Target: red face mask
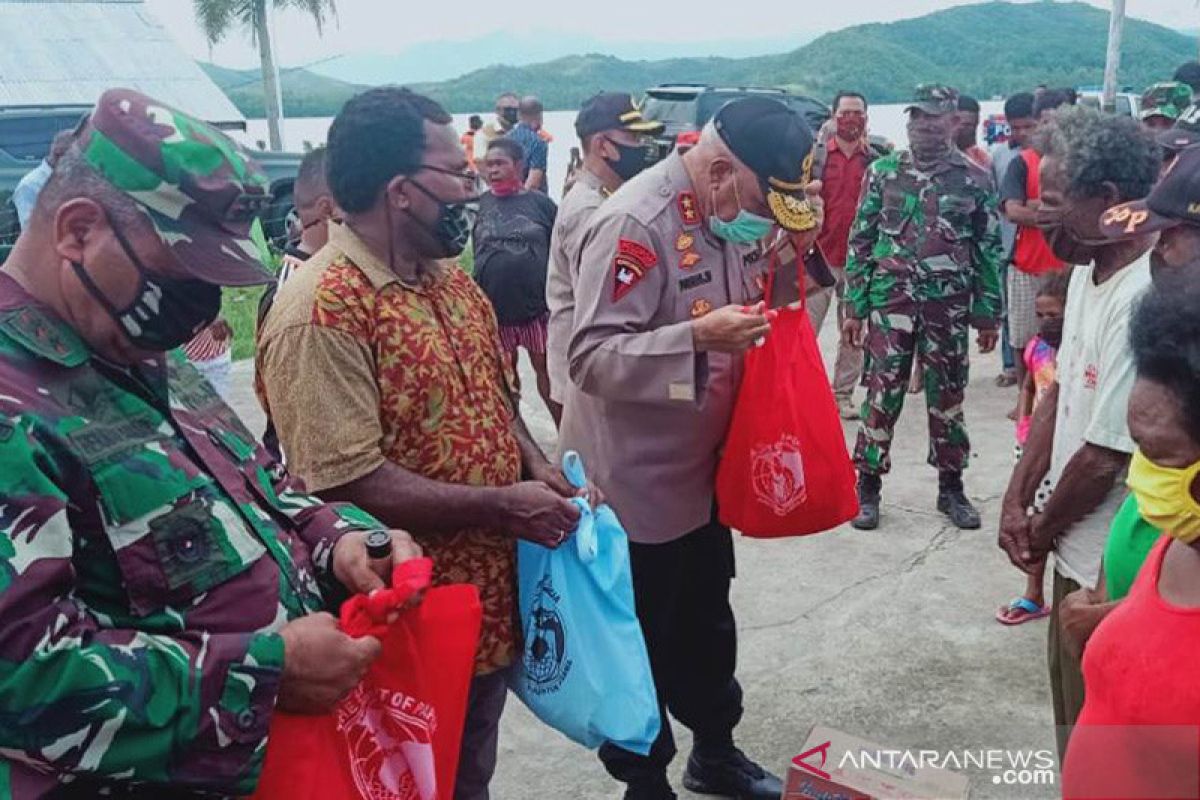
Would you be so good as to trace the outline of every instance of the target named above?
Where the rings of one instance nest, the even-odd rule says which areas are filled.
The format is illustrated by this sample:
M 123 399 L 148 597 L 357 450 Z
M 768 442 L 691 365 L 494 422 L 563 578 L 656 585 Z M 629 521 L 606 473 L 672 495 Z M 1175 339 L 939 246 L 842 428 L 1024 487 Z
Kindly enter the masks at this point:
M 847 114 L 836 119 L 836 129 L 838 137 L 846 141 L 854 141 L 861 138 L 865 130 L 865 117 L 857 114 Z
M 498 197 L 505 197 L 517 194 L 520 190 L 522 185 L 518 177 L 514 176 L 508 179 L 494 181 L 490 183 L 490 188 L 493 194 Z

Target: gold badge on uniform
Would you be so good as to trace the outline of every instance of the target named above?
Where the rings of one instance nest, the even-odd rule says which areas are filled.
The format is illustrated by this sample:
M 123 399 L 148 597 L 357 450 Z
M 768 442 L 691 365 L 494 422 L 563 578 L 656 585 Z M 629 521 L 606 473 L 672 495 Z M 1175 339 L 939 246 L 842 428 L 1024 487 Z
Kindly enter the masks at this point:
M 701 257 L 699 253 L 690 250 L 681 255 L 679 262 L 680 269 L 687 270 L 691 269 L 701 262 Z
M 704 316 L 713 310 L 713 305 L 708 299 L 700 298 L 692 302 L 690 313 L 692 318 L 696 319 Z
M 693 235 L 683 232 L 679 233 L 675 242 L 675 249 L 679 252 L 684 252 L 690 250 L 694 245 L 695 240 Z
M 807 200 L 801 200 L 792 195 L 772 190 L 767 193 L 768 205 L 777 222 L 785 229 L 792 232 L 802 232 L 811 230 L 817 226 L 817 218 L 816 214 Z
M 685 225 L 691 227 L 700 224 L 700 213 L 697 199 L 693 192 L 688 191 L 680 193 L 677 198 L 678 209 L 681 218 Z

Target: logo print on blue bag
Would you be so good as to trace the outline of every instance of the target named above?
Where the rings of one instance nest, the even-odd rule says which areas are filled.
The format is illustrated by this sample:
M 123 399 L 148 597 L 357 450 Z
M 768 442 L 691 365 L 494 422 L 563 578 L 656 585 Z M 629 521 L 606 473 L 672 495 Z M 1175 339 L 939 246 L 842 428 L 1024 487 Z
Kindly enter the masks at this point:
M 561 596 L 554 590 L 549 574 L 538 583 L 537 594 L 531 609 L 528 628 L 529 634 L 525 647 L 524 662 L 527 678 L 527 687 L 532 693 L 543 694 L 555 692 L 559 689 L 569 673 L 572 663 L 566 656 L 566 645 L 565 628 L 557 607 Z

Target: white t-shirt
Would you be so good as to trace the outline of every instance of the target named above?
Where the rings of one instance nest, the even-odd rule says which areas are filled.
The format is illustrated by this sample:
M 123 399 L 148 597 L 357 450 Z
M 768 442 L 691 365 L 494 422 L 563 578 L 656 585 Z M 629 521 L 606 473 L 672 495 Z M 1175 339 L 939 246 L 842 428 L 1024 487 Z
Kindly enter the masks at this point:
M 1151 285 L 1148 254 L 1098 286 L 1092 281 L 1094 266 L 1076 266 L 1072 274 L 1065 311 L 1062 344 L 1057 353 L 1057 376 L 1059 387 L 1056 427 L 1050 468 L 1047 478 L 1049 486 L 1056 486 L 1068 463 L 1085 442 L 1129 454 L 1135 449 L 1127 424 L 1127 405 L 1135 377 L 1129 334 L 1132 312 L 1137 299 Z M 1097 586 L 1109 525 L 1126 494 L 1118 488 L 1124 479 L 1117 481 L 1102 505 L 1057 538 L 1055 567 L 1060 574 L 1092 589 Z

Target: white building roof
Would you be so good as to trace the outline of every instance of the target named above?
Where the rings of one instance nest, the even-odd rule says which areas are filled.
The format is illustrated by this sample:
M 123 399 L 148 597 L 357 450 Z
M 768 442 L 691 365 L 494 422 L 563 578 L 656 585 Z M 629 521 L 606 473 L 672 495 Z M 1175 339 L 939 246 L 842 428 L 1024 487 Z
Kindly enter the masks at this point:
M 93 104 L 107 88 L 128 86 L 214 124 L 244 126 L 244 117 L 222 91 L 178 45 L 162 25 L 139 0 L 0 0 L 0 105 Z

